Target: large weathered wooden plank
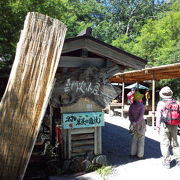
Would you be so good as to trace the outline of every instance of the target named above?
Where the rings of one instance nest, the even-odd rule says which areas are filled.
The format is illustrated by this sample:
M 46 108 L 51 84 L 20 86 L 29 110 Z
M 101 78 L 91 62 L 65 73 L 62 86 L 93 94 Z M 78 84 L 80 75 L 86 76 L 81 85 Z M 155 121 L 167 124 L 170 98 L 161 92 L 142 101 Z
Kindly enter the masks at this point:
M 16 180 L 22 179 L 36 139 L 47 104 L 48 100 L 53 84 L 56 71 L 58 65 L 66 31 L 66 27 L 60 21 L 38 13 L 28 13 L 25 22 L 23 31 L 21 33 L 20 39 L 17 46 L 16 55 L 6 90 L 2 99 L 0 106 L 0 180 Z

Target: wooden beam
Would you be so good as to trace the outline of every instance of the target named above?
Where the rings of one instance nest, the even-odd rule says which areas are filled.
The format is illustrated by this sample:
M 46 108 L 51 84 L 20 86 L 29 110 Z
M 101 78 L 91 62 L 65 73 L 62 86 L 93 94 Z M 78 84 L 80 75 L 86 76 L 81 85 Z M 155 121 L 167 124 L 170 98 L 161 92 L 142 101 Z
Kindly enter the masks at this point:
M 115 62 L 117 64 L 132 68 L 137 69 L 143 68 L 145 66 L 145 62 L 143 61 L 141 61 L 127 54 L 111 48 L 95 41 L 87 37 L 82 37 L 84 38 L 74 39 L 75 40 L 65 42 L 62 53 L 66 53 L 77 50 L 85 48 L 86 49 L 89 51 L 99 55 L 100 56 L 108 58 Z
M 72 148 L 72 150 L 71 154 L 76 153 L 80 153 L 92 151 L 94 150 L 94 145 L 90 145 L 86 146 L 81 146 L 81 148 L 77 147 Z
M 79 147 L 83 145 L 94 145 L 94 139 L 89 139 L 91 140 L 88 139 L 87 139 L 83 140 L 84 141 L 80 140 L 72 141 L 72 147 Z
M 85 134 L 79 134 L 77 135 L 76 133 L 76 136 L 72 136 L 72 141 L 81 140 L 90 139 L 94 139 L 94 133 L 88 133 L 90 134 L 87 133 Z
M 71 132 L 72 136 L 74 134 L 81 134 L 90 133 L 94 133 L 95 129 L 91 127 L 89 128 L 83 128 L 73 129 Z
M 89 65 L 97 67 L 103 67 L 105 64 L 105 59 L 101 58 L 96 58 L 82 57 L 66 56 L 61 56 L 61 58 L 60 62 L 59 67 L 80 67 L 84 65 Z
M 90 51 L 95 53 L 99 55 L 107 57 L 111 59 L 118 64 L 119 64 L 136 69 L 139 69 L 144 67 L 145 66 L 144 62 L 138 61 L 137 59 L 133 58 L 130 56 L 123 54 L 112 49 L 102 45 L 89 39 L 87 39 L 86 42 L 86 48 Z
M 114 76 L 110 78 L 110 82 L 119 82 L 117 83 L 127 82 L 131 83 L 136 82 L 142 82 L 148 80 L 152 80 L 169 79 L 173 79 L 180 78 L 180 63 L 176 63 L 176 64 L 165 65 L 165 66 L 154 67 L 146 69 L 132 71 L 121 73 L 119 73 Z

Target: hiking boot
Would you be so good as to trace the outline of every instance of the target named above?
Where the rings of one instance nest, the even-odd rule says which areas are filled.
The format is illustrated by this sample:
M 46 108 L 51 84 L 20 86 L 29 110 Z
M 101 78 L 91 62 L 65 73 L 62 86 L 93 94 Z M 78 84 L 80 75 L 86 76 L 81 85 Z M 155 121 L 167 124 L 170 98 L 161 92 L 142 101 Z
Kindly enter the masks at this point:
M 167 169 L 168 169 L 172 168 L 170 166 L 170 162 L 164 162 L 166 161 L 162 162 L 162 166 Z

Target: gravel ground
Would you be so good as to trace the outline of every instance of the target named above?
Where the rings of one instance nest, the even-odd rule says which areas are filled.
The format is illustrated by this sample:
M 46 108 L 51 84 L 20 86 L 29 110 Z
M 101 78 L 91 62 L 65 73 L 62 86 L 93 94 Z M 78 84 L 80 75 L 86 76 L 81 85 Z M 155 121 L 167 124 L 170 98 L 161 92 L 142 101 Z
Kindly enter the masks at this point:
M 118 116 L 109 117 L 109 115 L 105 114 L 105 125 L 102 129 L 102 144 L 103 154 L 107 155 L 108 165 L 112 165 L 113 169 L 111 174 L 106 177 L 106 180 L 148 180 L 158 179 L 167 180 L 180 180 L 180 168 L 177 167 L 175 161 L 172 161 L 172 165 L 171 169 L 165 169 L 161 164 L 161 157 L 159 139 L 160 138 L 156 131 L 150 126 L 147 126 L 146 136 L 145 143 L 145 159 L 143 160 L 130 159 L 129 157 L 131 136 L 128 132 L 129 123 L 129 119 L 123 119 Z M 95 171 L 95 172 L 88 173 L 83 175 L 70 176 L 56 177 L 50 177 L 49 180 L 102 180 L 101 176 Z M 180 141 L 180 135 L 179 138 Z
M 107 177 L 107 180 L 133 180 L 131 179 L 138 180 L 144 179 L 148 180 L 152 179 L 173 180 L 178 180 L 180 177 L 180 168 L 177 167 L 175 162 L 176 161 L 172 160 L 171 169 L 165 169 L 161 164 L 161 157 L 159 139 L 160 138 L 156 131 L 150 126 L 147 126 L 146 136 L 145 143 L 145 160 L 139 160 L 135 159 L 133 160 L 129 158 L 130 146 L 131 137 L 128 132 L 129 123 L 128 119 L 123 119 L 117 116 L 110 117 L 106 114 L 105 119 L 106 123 L 102 130 L 103 154 L 107 155 L 108 160 L 108 164 L 113 166 L 113 173 Z M 180 141 L 180 136 L 179 139 Z

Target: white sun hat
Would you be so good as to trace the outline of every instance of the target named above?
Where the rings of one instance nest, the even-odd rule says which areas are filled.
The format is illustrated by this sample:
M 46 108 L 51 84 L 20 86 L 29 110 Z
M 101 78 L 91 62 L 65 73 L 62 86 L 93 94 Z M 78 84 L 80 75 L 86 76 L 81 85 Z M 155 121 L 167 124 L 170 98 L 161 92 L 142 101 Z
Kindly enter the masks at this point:
M 159 93 L 160 97 L 164 99 L 168 98 L 172 98 L 173 94 L 172 89 L 171 91 L 170 87 L 166 86 L 162 88 Z

